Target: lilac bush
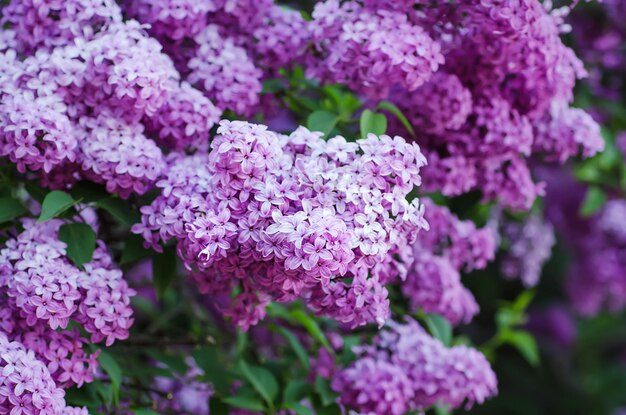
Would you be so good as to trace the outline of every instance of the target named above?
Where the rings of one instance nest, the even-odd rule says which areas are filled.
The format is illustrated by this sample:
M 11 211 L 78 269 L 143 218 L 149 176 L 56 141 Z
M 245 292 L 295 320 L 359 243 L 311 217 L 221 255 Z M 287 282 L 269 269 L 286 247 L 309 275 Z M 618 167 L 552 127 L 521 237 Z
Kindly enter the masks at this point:
M 624 203 L 626 110 L 605 100 L 621 98 L 624 31 L 619 24 L 625 8 L 616 0 L 597 6 L 604 17 L 593 20 L 577 9 L 596 6 L 521 0 L 440 1 L 332 0 L 286 2 L 237 0 L 7 0 L 0 9 L 0 414 L 366 414 L 449 413 L 479 405 L 510 388 L 498 386 L 502 361 L 516 363 L 506 346 L 512 346 L 531 365 L 538 365 L 541 355 L 532 333 L 560 338 L 559 326 L 567 326 L 567 346 L 574 342 L 568 310 L 542 325 L 540 310 L 565 303 L 550 286 L 560 272 L 557 291 L 565 293 L 572 309 L 582 316 L 621 311 L 626 304 Z M 534 294 L 544 307 L 526 314 Z M 558 267 L 564 250 L 572 256 L 569 267 Z

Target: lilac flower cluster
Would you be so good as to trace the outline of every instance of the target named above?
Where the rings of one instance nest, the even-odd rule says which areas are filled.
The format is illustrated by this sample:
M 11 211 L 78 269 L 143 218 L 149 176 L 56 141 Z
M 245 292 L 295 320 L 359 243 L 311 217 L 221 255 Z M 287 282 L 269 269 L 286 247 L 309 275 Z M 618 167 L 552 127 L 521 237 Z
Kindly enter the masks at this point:
M 579 154 L 588 157 L 602 150 L 604 143 L 597 125 L 583 110 L 570 108 L 575 80 L 585 75 L 584 69 L 572 51 L 561 42 L 562 10 L 549 12 L 537 0 L 465 1 L 450 3 L 425 3 L 414 9 L 414 2 L 398 3 L 391 6 L 385 1 L 366 2 L 364 17 L 374 13 L 385 15 L 401 12 L 411 25 L 423 28 L 432 46 L 420 50 L 438 50 L 445 59 L 432 66 L 432 70 L 414 91 L 391 76 L 378 77 L 377 91 L 390 91 L 390 99 L 397 104 L 416 128 L 420 142 L 431 165 L 424 172 L 426 189 L 452 196 L 479 189 L 485 198 L 499 200 L 504 206 L 516 209 L 529 209 L 537 196 L 543 194 L 543 185 L 534 183 L 526 159 L 534 153 L 550 160 L 563 161 Z M 365 92 L 373 86 L 364 81 L 352 87 Z M 392 123 L 392 131 L 399 132 L 404 128 L 398 123 Z M 393 36 L 385 35 L 390 42 L 400 44 L 403 40 L 393 40 Z M 422 67 L 413 60 L 410 64 L 414 69 Z M 328 15 L 329 26 L 334 22 L 332 13 Z M 349 63 L 359 60 L 350 56 Z M 359 25 L 361 31 L 370 26 Z M 342 30 L 351 30 L 345 23 Z M 351 10 L 361 10 L 355 4 Z M 333 69 L 332 63 L 325 66 Z
M 402 415 L 410 411 L 424 410 L 438 403 L 455 409 L 466 402 L 465 408 L 469 408 L 475 403 L 481 403 L 497 393 L 497 381 L 495 375 L 485 357 L 474 349 L 463 346 L 446 347 L 437 340 L 429 336 L 421 326 L 413 320 L 408 320 L 406 324 L 392 323 L 375 337 L 372 345 L 361 346 L 357 348 L 358 359 L 352 365 L 337 372 L 332 382 L 332 388 L 340 393 L 339 402 L 362 413 L 381 415 Z
M 0 332 L 0 414 L 21 415 L 37 414 L 44 415 L 87 415 L 87 409 L 67 407 L 63 398 L 65 394 L 63 390 L 57 387 L 45 365 L 35 357 L 32 351 L 28 351 L 20 342 L 10 340 L 4 333 Z
M 301 126 L 289 136 L 281 136 L 260 125 L 222 121 L 217 135 L 211 143 L 211 152 L 190 157 L 170 156 L 168 177 L 156 183 L 162 193 L 152 204 L 141 208 L 142 222 L 133 227 L 133 231 L 143 235 L 148 246 L 159 249 L 158 243 L 178 239 L 177 252 L 202 292 L 215 294 L 239 287 L 240 293 L 227 313 L 245 328 L 263 318 L 264 306 L 270 299 L 285 302 L 300 298 L 318 314 L 331 316 L 348 325 L 356 326 L 372 321 L 382 324 L 389 313 L 387 292 L 383 285 L 404 273 L 402 265 L 394 256 L 414 240 L 419 230 L 427 226 L 423 218 L 423 207 L 417 199 L 410 203 L 405 199 L 408 193 L 421 182 L 419 172 L 425 161 L 417 145 L 406 143 L 401 137 L 371 136 L 352 144 L 340 136 L 323 141 L 320 133 L 313 133 Z
M 150 24 L 149 33 L 158 39 L 175 63 L 178 70 L 191 84 L 200 89 L 220 108 L 247 115 L 259 109 L 262 78 L 274 75 L 277 69 L 294 64 L 302 59 L 310 33 L 299 12 L 278 6 L 270 0 L 252 3 L 248 0 L 207 2 L 201 3 L 191 0 L 127 1 L 122 2 L 124 11 L 141 22 Z
M 122 278 L 122 272 L 115 267 L 103 243 L 99 241 L 92 260 L 80 270 L 67 259 L 65 243 L 58 240 L 58 232 L 63 221 L 55 220 L 37 223 L 29 219 L 23 219 L 24 231 L 15 238 L 7 241 L 5 246 L 0 252 L 0 283 L 4 289 L 0 301 L 0 330 L 12 341 L 19 341 L 44 364 L 53 381 L 59 386 L 81 385 L 92 380 L 97 364 L 97 353 L 91 354 L 82 346 L 104 341 L 109 346 L 116 340 L 127 339 L 133 319 L 130 298 L 134 293 Z M 79 325 L 89 335 L 89 339 L 83 338 L 77 326 L 70 329 L 70 321 Z
M 460 274 L 461 270 L 469 271 L 483 268 L 495 257 L 496 241 L 493 230 L 486 228 L 479 229 L 470 221 L 461 221 L 446 208 L 436 205 L 428 199 L 424 199 L 425 217 L 429 224 L 431 230 L 419 234 L 412 253 L 413 263 L 409 266 L 406 278 L 401 284 L 402 291 L 408 298 L 413 309 L 421 309 L 429 313 L 437 313 L 444 316 L 453 324 L 468 323 L 480 309 L 470 291 L 463 286 Z
M 389 87 L 398 84 L 411 92 L 428 80 L 444 61 L 440 44 L 434 41 L 422 27 L 411 22 L 406 13 L 389 10 L 371 10 L 356 1 L 339 2 L 338 0 L 328 0 L 316 4 L 312 15 L 313 21 L 310 29 L 315 47 L 315 57 L 309 63 L 308 70 L 313 77 L 333 82 L 340 82 L 360 91 L 366 91 L 373 96 L 386 96 Z
M 522 222 L 505 222 L 502 226 L 501 234 L 507 240 L 508 246 L 501 263 L 501 271 L 505 278 L 512 279 L 519 278 L 526 287 L 532 287 L 538 283 L 543 265 L 551 256 L 552 248 L 556 241 L 553 226 L 537 214 L 532 214 Z
M 82 178 L 106 185 L 108 191 L 127 198 L 131 193 L 142 194 L 151 188 L 165 166 L 162 152 L 157 143 L 169 148 L 180 149 L 207 145 L 210 130 L 219 119 L 221 112 L 208 98 L 185 82 L 179 82 L 180 76 L 169 57 L 162 52 L 162 46 L 145 32 L 144 27 L 132 20 L 122 22 L 120 9 L 113 1 L 74 0 L 69 3 L 55 1 L 35 2 L 11 2 L 3 11 L 3 18 L 12 30 L 0 60 L 2 71 L 0 78 L 0 155 L 8 157 L 21 172 L 37 171 L 44 185 L 55 188 L 66 188 Z

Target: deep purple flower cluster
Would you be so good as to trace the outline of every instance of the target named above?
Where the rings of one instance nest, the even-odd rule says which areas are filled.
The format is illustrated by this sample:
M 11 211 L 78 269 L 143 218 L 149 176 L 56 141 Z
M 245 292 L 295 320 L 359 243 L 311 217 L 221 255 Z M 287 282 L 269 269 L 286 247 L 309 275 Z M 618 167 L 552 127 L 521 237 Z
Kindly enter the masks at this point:
M 437 313 L 444 316 L 453 324 L 467 323 L 479 312 L 479 307 L 470 291 L 462 285 L 460 272 L 483 268 L 494 258 L 496 247 L 494 231 L 488 228 L 477 229 L 473 222 L 460 220 L 446 208 L 436 205 L 428 199 L 424 199 L 425 217 L 429 224 L 430 230 L 419 234 L 412 253 L 413 262 L 410 266 L 405 280 L 401 284 L 402 291 L 408 298 L 412 307 L 430 313 Z
M 562 10 L 550 12 L 535 0 L 510 2 L 506 0 L 425 4 L 414 10 L 413 4 L 388 6 L 387 2 L 375 1 L 368 7 L 384 14 L 400 9 L 413 25 L 424 28 L 445 59 L 435 74 L 424 78 L 425 83 L 414 91 L 388 76 L 378 77 L 383 84 L 376 87 L 391 89 L 390 97 L 405 113 L 418 132 L 418 139 L 429 161 L 429 168 L 424 170 L 425 189 L 453 196 L 477 189 L 488 199 L 499 199 L 504 206 L 516 209 L 529 209 L 537 196 L 543 194 L 543 186 L 533 182 L 526 160 L 533 153 L 561 162 L 580 153 L 586 158 L 604 148 L 597 124 L 582 110 L 570 108 L 575 80 L 585 75 L 584 69 L 571 50 L 561 43 Z M 395 133 L 403 128 L 395 122 L 391 128 Z M 363 83 L 357 90 L 367 91 L 370 85 Z
M 315 56 L 309 63 L 308 71 L 314 77 L 333 82 L 341 82 L 359 91 L 365 91 L 374 96 L 387 96 L 389 87 L 398 84 L 411 92 L 428 80 L 444 61 L 440 44 L 434 41 L 424 28 L 411 22 L 406 13 L 389 10 L 377 10 L 369 9 L 356 1 L 339 2 L 338 0 L 328 0 L 316 4 L 312 15 L 313 21 L 310 29 L 315 47 Z
M 580 218 L 580 208 L 584 199 L 586 190 L 585 186 L 574 181 L 570 175 L 547 170 L 539 170 L 540 175 L 547 181 L 549 191 L 545 202 L 547 219 L 551 222 L 565 250 L 569 251 L 572 263 L 569 268 L 565 286 L 569 298 L 575 310 L 584 315 L 594 315 L 603 310 L 616 311 L 623 310 L 626 306 L 626 234 L 623 222 L 626 206 L 624 199 L 611 198 L 600 211 L 589 218 Z
M 85 344 L 104 342 L 109 346 L 116 340 L 127 338 L 129 329 L 133 321 L 130 298 L 134 293 L 122 278 L 122 272 L 115 267 L 103 243 L 99 241 L 92 260 L 81 270 L 74 266 L 66 256 L 66 244 L 58 240 L 58 231 L 63 221 L 55 220 L 39 223 L 24 219 L 24 231 L 16 238 L 8 240 L 0 253 L 0 281 L 3 291 L 0 301 L 0 329 L 9 339 L 19 341 L 43 363 L 54 381 L 60 386 L 80 385 L 91 381 L 95 372 L 97 355 L 82 349 Z M 77 327 L 70 328 L 70 321 L 81 326 L 90 339 L 83 338 Z
M 507 243 L 507 249 L 501 263 L 501 271 L 505 278 L 512 279 L 519 278 L 526 287 L 535 286 L 539 281 L 543 265 L 551 256 L 552 248 L 556 241 L 553 226 L 537 214 L 532 214 L 522 222 L 506 221 L 501 228 L 501 232 Z
M 331 316 L 353 327 L 375 320 L 382 324 L 389 313 L 387 294 L 383 284 L 402 274 L 402 266 L 393 256 L 414 240 L 418 231 L 426 226 L 423 216 L 423 206 L 416 200 L 409 204 L 406 195 L 421 182 L 419 172 L 425 161 L 417 145 L 406 143 L 401 137 L 373 136 L 351 144 L 340 136 L 323 141 L 320 133 L 311 133 L 302 126 L 289 136 L 281 136 L 260 125 L 223 121 L 207 155 L 201 153 L 192 157 L 171 156 L 168 177 L 156 183 L 162 194 L 150 205 L 142 208 L 142 223 L 134 226 L 133 231 L 143 235 L 148 245 L 158 249 L 158 243 L 174 238 L 178 240 L 178 253 L 201 290 L 208 293 L 230 292 L 236 285 L 241 291 L 229 312 L 244 328 L 262 319 L 264 306 L 270 298 L 284 303 L 301 297 L 316 313 Z
M 402 415 L 410 411 L 417 411 L 426 409 L 438 403 L 455 409 L 466 402 L 465 408 L 470 408 L 475 402 L 480 403 L 497 393 L 497 381 L 495 375 L 485 357 L 474 349 L 463 346 L 446 347 L 439 341 L 429 336 L 421 326 L 412 319 L 405 324 L 393 323 L 375 337 L 373 344 L 356 348 L 358 357 L 355 363 L 337 372 L 331 386 L 340 394 L 339 402 L 362 413 L 381 415 Z

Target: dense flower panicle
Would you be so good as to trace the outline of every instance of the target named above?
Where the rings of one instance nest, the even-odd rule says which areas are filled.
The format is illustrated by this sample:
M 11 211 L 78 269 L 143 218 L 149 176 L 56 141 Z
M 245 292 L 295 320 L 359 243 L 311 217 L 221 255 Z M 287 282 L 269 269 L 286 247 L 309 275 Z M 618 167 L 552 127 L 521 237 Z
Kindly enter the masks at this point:
M 150 25 L 150 33 L 158 39 L 165 39 L 180 40 L 186 37 L 191 38 L 201 32 L 207 26 L 207 13 L 218 11 L 218 1 L 172 0 L 125 0 L 123 3 L 125 13 L 141 22 Z
M 357 90 L 366 92 L 374 96 L 385 96 L 391 87 L 398 85 L 412 91 L 428 80 L 444 61 L 440 46 L 423 28 L 412 23 L 404 13 L 387 10 L 373 10 L 367 9 L 357 1 L 340 2 L 336 0 L 329 0 L 317 3 L 313 12 L 311 30 L 316 54 L 321 55 L 310 61 L 308 71 L 315 77 L 333 82 L 341 82 Z
M 422 309 L 427 312 L 441 314 L 454 324 L 467 323 L 478 313 L 479 307 L 470 291 L 462 285 L 460 272 L 483 268 L 495 257 L 496 243 L 493 231 L 488 228 L 477 229 L 471 221 L 461 221 L 446 208 L 436 205 L 428 199 L 423 199 L 426 209 L 425 217 L 430 227 L 430 231 L 420 233 L 413 247 L 413 264 L 409 266 L 407 277 L 401 284 L 402 291 L 409 299 L 411 306 L 416 309 Z
M 262 73 L 254 64 L 244 49 L 236 45 L 232 39 L 222 37 L 219 32 L 219 28 L 215 25 L 210 25 L 195 37 L 194 41 L 199 45 L 193 58 L 189 61 L 188 66 L 190 72 L 187 80 L 193 85 L 204 91 L 207 95 L 219 108 L 232 110 L 242 114 L 249 114 L 254 107 L 259 101 L 259 96 L 262 88 L 261 81 Z
M 141 25 L 133 20 L 122 23 L 111 24 L 93 40 L 78 42 L 56 50 L 53 55 L 58 63 L 59 78 L 58 82 L 62 87 L 61 92 L 66 100 L 75 104 L 78 109 L 81 105 L 85 111 L 107 107 L 121 115 L 128 121 L 137 122 L 145 115 L 152 116 L 167 101 L 170 92 L 174 91 L 179 75 L 170 59 L 161 52 L 162 47 L 155 39 L 148 37 Z
M 58 46 L 62 46 L 76 39 L 89 39 L 95 37 L 102 27 L 113 22 L 121 22 L 122 18 L 121 10 L 113 0 L 12 0 L 2 10 L 2 21 L 3 26 L 8 24 L 14 32 L 18 50 L 23 53 L 32 53 L 39 49 L 51 49 Z
M 103 243 L 99 241 L 92 260 L 80 270 L 70 263 L 66 256 L 65 244 L 58 240 L 57 234 L 62 222 L 56 219 L 37 224 L 32 220 L 24 220 L 23 224 L 25 229 L 17 238 L 9 240 L 0 252 L 0 282 L 6 291 L 0 299 L 1 311 L 0 326 L 7 335 L 20 341 L 37 355 L 38 359 L 44 362 L 56 382 L 63 386 L 79 385 L 92 380 L 96 365 L 96 355 L 88 355 L 81 347 L 89 342 L 80 336 L 78 330 L 59 330 L 68 328 L 70 319 L 80 324 L 90 336 L 90 343 L 105 341 L 109 346 L 116 340 L 127 338 L 129 329 L 133 321 L 129 298 L 135 293 L 122 278 L 122 272 L 115 267 Z
M 103 111 L 96 118 L 84 117 L 79 118 L 77 126 L 81 153 L 78 161 L 83 171 L 84 176 L 95 182 L 105 184 L 108 192 L 118 194 L 123 198 L 127 198 L 133 193 L 142 194 L 149 190 L 156 181 L 165 165 L 161 151 L 154 141 L 147 139 L 143 133 L 143 126 L 139 124 L 128 124 L 108 111 Z
M 557 103 L 545 117 L 534 124 L 534 128 L 536 139 L 534 145 L 534 151 L 546 154 L 547 158 L 552 158 L 562 162 L 581 153 L 583 157 L 590 157 L 604 149 L 604 140 L 601 135 L 599 126 L 587 112 L 577 108 L 571 108 Z
M 462 127 L 472 112 L 473 105 L 471 92 L 463 86 L 457 77 L 440 71 L 435 73 L 429 81 L 415 91 L 397 91 L 393 98 L 402 108 L 404 115 L 411 120 L 414 128 L 421 132 L 427 133 L 442 134 L 449 130 L 456 130 Z
M 28 351 L 21 343 L 10 340 L 4 333 L 0 332 L 0 413 L 7 414 L 44 414 L 51 415 L 64 414 L 64 391 L 56 386 L 44 364 L 37 359 L 32 351 Z
M 423 410 L 437 403 L 455 408 L 466 402 L 465 408 L 469 408 L 475 403 L 480 403 L 497 393 L 497 383 L 495 375 L 485 357 L 474 349 L 463 346 L 447 348 L 437 340 L 429 336 L 421 326 L 413 320 L 408 320 L 406 324 L 393 323 L 375 337 L 372 345 L 360 346 L 356 351 L 358 356 L 356 362 L 336 373 L 332 382 L 332 388 L 340 394 L 339 402 L 362 413 L 401 415 L 408 411 Z
M 75 160 L 77 143 L 70 121 L 64 112 L 65 106 L 59 97 L 53 95 L 45 96 L 36 96 L 30 91 L 17 88 L 6 88 L 0 94 L 1 99 L 0 108 L 0 156 L 7 156 L 20 172 L 41 170 L 47 174 L 56 166 Z
M 182 82 L 179 88 L 172 92 L 169 98 L 156 114 L 150 117 L 145 117 L 144 122 L 148 135 L 158 142 L 171 149 L 180 150 L 191 147 L 206 149 L 209 141 L 209 133 L 212 127 L 220 120 L 221 112 L 212 102 L 199 91 L 186 82 Z
M 222 121 L 207 157 L 201 154 L 191 157 L 170 156 L 169 176 L 156 184 L 163 192 L 151 205 L 142 207 L 142 223 L 134 226 L 133 231 L 143 235 L 148 245 L 153 247 L 172 238 L 178 239 L 178 253 L 203 292 L 229 292 L 237 283 L 243 291 L 233 305 L 233 310 L 240 310 L 240 324 L 247 326 L 246 317 L 256 321 L 265 315 L 259 304 L 266 304 L 270 298 L 283 302 L 301 298 L 315 311 L 354 326 L 375 320 L 381 323 L 389 313 L 387 293 L 382 284 L 390 280 L 396 266 L 391 256 L 415 238 L 419 229 L 427 226 L 423 219 L 423 207 L 417 200 L 412 203 L 406 201 L 405 196 L 421 182 L 419 172 L 425 161 L 417 146 L 409 144 L 399 137 L 373 136 L 349 144 L 342 136 L 323 141 L 320 136 L 301 127 L 289 136 L 280 136 L 263 126 L 239 122 Z M 343 282 L 344 277 L 353 279 L 350 284 Z
M 554 230 L 551 224 L 544 221 L 542 217 L 537 214 L 533 214 L 522 222 L 507 222 L 502 225 L 502 236 L 507 239 L 508 247 L 501 263 L 502 274 L 509 279 L 519 278 L 526 287 L 535 286 L 539 281 L 543 265 L 551 256 L 552 248 L 556 241 Z

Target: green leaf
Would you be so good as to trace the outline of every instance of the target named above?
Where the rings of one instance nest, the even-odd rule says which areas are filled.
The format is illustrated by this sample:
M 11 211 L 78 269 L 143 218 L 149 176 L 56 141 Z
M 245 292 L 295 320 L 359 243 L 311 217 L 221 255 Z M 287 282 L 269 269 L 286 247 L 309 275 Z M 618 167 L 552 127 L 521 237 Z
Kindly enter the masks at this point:
M 450 346 L 452 339 L 452 328 L 449 322 L 445 318 L 440 315 L 436 314 L 426 314 L 424 318 L 426 324 L 428 328 L 431 335 L 439 340 L 446 346 Z
M 136 415 L 159 415 L 158 413 L 150 409 L 140 408 L 138 409 L 132 409 L 133 414 Z
M 360 126 L 361 136 L 366 137 L 370 133 L 377 135 L 381 135 L 385 133 L 387 128 L 387 120 L 384 114 L 372 112 L 371 110 L 367 109 L 362 112 L 360 120 Z
M 41 222 L 57 216 L 73 206 L 75 204 L 75 200 L 68 194 L 62 191 L 52 191 L 45 196 L 42 205 L 41 213 L 38 221 Z
M 171 284 L 176 274 L 176 267 L 177 263 L 175 250 L 167 247 L 162 254 L 154 253 L 153 256 L 153 260 L 152 264 L 153 272 L 153 283 L 159 297 L 162 298 L 168 288 Z
M 96 202 L 102 199 L 109 197 L 109 193 L 100 185 L 90 182 L 84 181 L 80 181 L 74 185 L 70 191 L 71 194 L 74 199 L 83 201 L 88 203 L 92 202 Z
M 192 355 L 196 363 L 204 372 L 204 377 L 212 383 L 218 393 L 224 396 L 225 395 L 229 394 L 231 376 L 223 364 L 224 360 L 215 346 L 204 346 L 193 351 Z
M 281 80 L 279 79 L 271 78 L 273 79 L 268 79 L 263 81 L 262 86 L 262 94 L 268 94 L 268 93 L 272 94 L 281 91 L 285 89 L 285 86 Z
M 239 362 L 239 367 L 243 375 L 257 392 L 262 396 L 267 403 L 271 406 L 273 405 L 273 401 L 277 396 L 279 389 L 278 383 L 272 373 L 268 370 L 262 367 L 250 365 L 243 360 Z
M 119 402 L 119 392 L 122 381 L 122 370 L 118 363 L 111 355 L 101 349 L 98 357 L 98 361 L 100 366 L 105 373 L 107 373 L 111 381 L 113 387 L 114 399 L 116 403 Z
M 314 386 L 314 390 L 319 394 L 323 406 L 327 406 L 331 404 L 336 402 L 338 396 L 330 387 L 329 381 L 319 376 L 317 376 L 315 380 Z
M 181 374 L 185 374 L 189 369 L 183 357 L 178 355 L 171 355 L 159 350 L 151 349 L 146 352 L 149 356 L 158 361 L 165 364 L 172 370 Z
M 209 397 L 209 413 L 212 415 L 229 415 L 229 411 L 228 406 L 223 400 L 215 396 Z
M 318 110 L 310 114 L 307 120 L 307 126 L 309 130 L 322 132 L 325 136 L 329 134 L 333 129 L 336 125 L 339 119 L 337 115 L 331 112 L 322 110 Z
M 67 255 L 69 258 L 76 266 L 81 267 L 92 259 L 96 244 L 96 233 L 89 225 L 82 223 L 63 224 L 59 231 L 59 239 L 67 244 Z
M 434 409 L 435 415 L 450 415 L 451 412 L 450 411 L 447 407 L 440 405 L 435 405 L 433 409 Z
M 342 411 L 338 404 L 332 404 L 332 405 L 321 407 L 316 407 L 315 411 L 316 415 L 341 415 Z
M 28 212 L 21 202 L 11 197 L 4 197 L 0 199 L 0 223 L 10 221 Z
M 299 402 L 306 397 L 308 391 L 310 386 L 309 383 L 303 380 L 292 380 L 288 382 L 283 392 L 283 401 L 288 403 L 291 402 Z
M 120 264 L 122 265 L 134 262 L 147 257 L 152 253 L 148 250 L 143 247 L 143 238 L 134 234 L 132 234 L 125 238 L 125 242 L 121 257 Z
M 293 410 L 296 414 L 297 415 L 313 415 L 313 413 L 310 409 L 299 403 L 295 403 L 291 402 L 293 403 L 288 403 L 284 405 L 284 408 L 287 409 Z
M 96 206 L 111 214 L 120 224 L 130 226 L 140 221 L 140 215 L 137 210 L 132 210 L 126 202 L 116 197 L 108 197 L 97 202 Z
M 300 309 L 297 309 L 290 312 L 291 317 L 296 321 L 302 325 L 309 333 L 312 336 L 322 345 L 329 350 L 332 350 L 331 346 L 326 337 L 315 320 Z
M 264 411 L 265 408 L 262 402 L 252 397 L 244 396 L 232 396 L 221 399 L 226 403 L 231 406 L 232 406 L 253 411 Z
M 400 121 L 410 134 L 414 137 L 416 136 L 415 132 L 412 126 L 406 117 L 398 107 L 394 104 L 388 101 L 383 101 L 378 104 L 377 109 L 381 109 L 386 110 L 392 114 Z
M 540 358 L 537 345 L 534 337 L 528 332 L 520 330 L 506 330 L 501 333 L 502 341 L 511 345 L 517 349 L 527 361 L 527 362 L 533 366 L 538 366 Z
M 41 204 L 45 198 L 48 193 L 47 190 L 43 188 L 34 182 L 33 181 L 29 181 L 24 184 L 25 189 L 31 197 Z
M 534 290 L 525 290 L 520 294 L 512 305 L 512 309 L 516 311 L 521 312 L 525 311 L 532 301 L 535 295 Z
M 588 189 L 583 202 L 580 209 L 580 214 L 584 217 L 588 217 L 600 210 L 607 200 L 607 196 L 601 188 L 594 186 L 588 187 Z
M 284 327 L 278 326 L 277 330 L 287 341 L 300 361 L 305 370 L 308 371 L 310 363 L 307 353 L 301 343 L 296 336 Z

